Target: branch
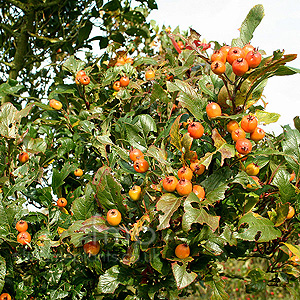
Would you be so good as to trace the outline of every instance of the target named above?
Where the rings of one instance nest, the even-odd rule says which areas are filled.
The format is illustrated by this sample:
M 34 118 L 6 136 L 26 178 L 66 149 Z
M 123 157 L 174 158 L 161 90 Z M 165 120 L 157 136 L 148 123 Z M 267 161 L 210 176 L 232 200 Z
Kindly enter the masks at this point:
M 5 31 L 9 33 L 10 35 L 15 36 L 15 34 L 11 27 L 11 26 L 1 23 L 0 24 L 0 28 L 1 28 Z

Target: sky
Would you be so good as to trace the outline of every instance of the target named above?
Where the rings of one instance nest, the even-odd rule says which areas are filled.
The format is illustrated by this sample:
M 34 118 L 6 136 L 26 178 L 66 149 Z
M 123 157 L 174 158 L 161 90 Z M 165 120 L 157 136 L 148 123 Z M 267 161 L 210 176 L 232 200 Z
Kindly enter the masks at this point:
M 256 29 L 254 33 L 254 37 L 251 43 L 254 47 L 264 50 L 268 56 L 272 54 L 275 49 L 285 50 L 285 54 L 297 54 L 298 58 L 286 65 L 300 69 L 300 0 L 264 0 L 260 1 L 244 0 L 212 0 L 208 1 L 194 0 L 156 0 L 158 6 L 158 10 L 153 10 L 147 20 L 154 19 L 161 28 L 163 25 L 170 26 L 173 30 L 178 24 L 181 30 L 187 30 L 190 26 L 201 34 L 201 38 L 205 38 L 207 41 L 216 40 L 222 43 L 230 44 L 232 39 L 238 37 L 239 33 L 238 29 L 252 7 L 261 3 L 264 7 L 265 15 L 261 23 Z M 266 110 L 269 112 L 275 112 L 281 114 L 278 123 L 269 125 L 263 128 L 268 131 L 278 134 L 282 132 L 282 126 L 289 124 L 293 127 L 293 119 L 296 115 L 300 115 L 300 74 L 296 74 L 291 76 L 274 77 L 270 78 L 263 92 L 264 99 L 268 104 Z

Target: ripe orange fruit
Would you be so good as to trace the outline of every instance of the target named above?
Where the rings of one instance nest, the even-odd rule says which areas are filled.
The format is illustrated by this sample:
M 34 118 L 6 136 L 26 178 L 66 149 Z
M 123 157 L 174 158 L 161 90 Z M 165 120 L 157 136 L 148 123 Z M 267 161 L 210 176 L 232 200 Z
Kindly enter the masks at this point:
M 175 254 L 178 258 L 183 259 L 187 258 L 190 254 L 190 249 L 188 245 L 186 244 L 179 244 L 175 249 Z
M 192 179 L 193 175 L 193 171 L 188 167 L 184 167 L 186 166 L 183 167 L 178 170 L 178 175 L 179 179 L 186 179 L 190 181 Z
M 186 179 L 180 179 L 177 184 L 176 186 L 176 190 L 179 195 L 182 196 L 190 194 L 192 191 L 192 185 L 190 181 Z
M 220 107 L 217 103 L 213 102 L 209 103 L 206 107 L 206 110 L 207 114 L 210 119 L 215 118 L 219 116 L 221 116 L 222 112 Z
M 226 67 L 225 63 L 221 61 L 220 61 L 217 60 L 213 61 L 211 65 L 211 69 L 215 74 L 220 75 L 224 73 L 225 73 L 226 69 Z
M 60 207 L 65 207 L 67 204 L 67 200 L 64 198 L 59 198 L 57 201 L 57 206 Z
M 164 178 L 162 182 L 163 188 L 168 192 L 174 192 L 176 188 L 178 181 L 176 177 L 174 176 L 169 176 L 165 178 Z
M 204 199 L 205 195 L 205 191 L 203 187 L 199 185 L 194 185 L 193 187 L 193 191 L 199 199 Z
M 153 80 L 155 77 L 155 72 L 153 70 L 149 70 L 147 71 L 146 71 L 145 75 L 145 79 L 148 80 Z
M 140 158 L 135 161 L 133 166 L 136 172 L 141 173 L 145 173 L 149 168 L 149 164 L 144 158 Z
M 252 144 L 251 143 L 248 139 L 244 138 L 245 139 L 241 139 L 237 140 L 235 147 L 237 151 L 241 154 L 245 155 L 251 152 L 252 148 Z
M 83 174 L 83 170 L 79 168 L 74 171 L 74 175 L 77 177 L 81 177 Z
M 126 76 L 122 76 L 120 79 L 120 86 L 123 87 L 127 87 L 128 86 L 130 81 L 128 77 Z
M 91 241 L 83 245 L 84 252 L 90 256 L 93 255 L 93 256 L 98 254 L 100 250 L 100 243 L 97 241 Z
M 121 86 L 120 81 L 115 81 L 113 85 L 113 89 L 116 91 L 119 91 Z
M 287 219 L 291 219 L 295 214 L 295 210 L 290 204 L 288 214 L 286 218 Z
M 245 55 L 246 56 L 248 52 L 255 50 L 254 49 L 254 47 L 250 44 L 249 43 L 245 45 L 244 46 L 242 49 L 244 51 Z
M 237 121 L 233 120 L 229 121 L 229 122 L 226 127 L 227 127 L 227 131 L 230 133 L 240 127 L 239 126 L 239 125 Z
M 20 232 L 17 236 L 17 241 L 23 245 L 27 245 L 26 244 L 31 242 L 31 235 L 26 231 L 24 232 Z
M 250 135 L 251 140 L 255 141 L 256 142 L 257 142 L 263 139 L 265 135 L 265 131 L 262 129 L 258 127 L 256 127 L 252 133 Z
M 243 58 L 239 58 L 235 60 L 234 60 L 232 64 L 232 70 L 235 75 L 239 76 L 243 76 L 249 69 L 249 67 L 247 61 Z
M 250 133 L 251 133 L 257 128 L 258 122 L 255 116 L 251 115 L 247 115 L 243 117 L 241 121 L 241 127 L 245 132 Z
M 227 60 L 232 66 L 232 63 L 236 60 L 240 58 L 244 58 L 245 57 L 245 53 L 244 52 L 241 48 L 237 47 L 232 47 L 228 52 L 227 56 Z
M 204 173 L 206 168 L 203 164 L 199 164 L 198 162 L 193 162 L 190 164 L 190 168 L 195 174 L 200 175 Z
M 23 152 L 19 154 L 18 159 L 21 163 L 25 163 L 29 160 L 29 156 L 27 152 Z
M 188 127 L 188 131 L 191 137 L 195 139 L 198 139 L 202 137 L 204 133 L 204 129 L 201 123 L 199 122 L 191 122 Z
M 16 224 L 16 227 L 17 231 L 22 232 L 23 232 L 27 231 L 28 227 L 28 223 L 27 222 L 23 220 L 19 220 Z
M 120 212 L 116 209 L 112 209 L 107 212 L 107 222 L 112 226 L 118 226 L 120 224 L 122 217 Z
M 0 300 L 11 300 L 12 299 L 10 295 L 11 294 L 6 293 L 2 293 L 0 296 Z
M 220 61 L 224 63 L 225 65 L 227 54 L 227 53 L 223 51 L 217 50 L 211 55 L 211 60 L 212 62 L 216 61 Z
M 59 101 L 55 99 L 51 99 L 49 102 L 50 107 L 51 107 L 56 110 L 60 110 L 62 107 L 62 103 Z
M 238 128 L 232 131 L 231 134 L 232 140 L 236 142 L 237 140 L 246 138 L 246 134 L 244 130 L 242 128 L 238 127 Z
M 130 151 L 129 158 L 133 161 L 135 161 L 139 159 L 144 158 L 144 155 L 141 150 L 137 149 L 133 149 Z

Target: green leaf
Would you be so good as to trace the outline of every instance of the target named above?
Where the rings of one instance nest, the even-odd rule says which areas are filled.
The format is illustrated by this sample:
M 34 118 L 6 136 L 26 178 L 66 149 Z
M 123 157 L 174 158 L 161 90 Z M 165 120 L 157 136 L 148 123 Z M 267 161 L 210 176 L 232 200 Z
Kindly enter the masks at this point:
M 190 193 L 188 197 L 186 199 L 184 203 L 184 212 L 182 220 L 182 226 L 183 230 L 187 232 L 191 229 L 191 225 L 194 223 L 200 223 L 201 225 L 206 224 L 214 231 L 219 227 L 219 223 L 220 217 L 211 215 L 202 207 L 202 202 L 194 193 Z M 193 208 L 192 203 L 197 204 L 199 208 Z
M 300 120 L 299 116 L 295 116 L 297 117 L 293 117 L 295 118 L 293 119 L 295 128 L 300 132 Z
M 78 166 L 74 164 L 70 164 L 70 163 L 68 160 L 63 166 L 61 170 L 60 170 L 56 168 L 53 169 L 52 182 L 52 188 L 55 194 L 59 193 L 58 192 L 58 188 L 64 184 L 64 180 L 69 176 L 69 174 L 75 171 L 77 167 Z
M 117 288 L 120 284 L 126 285 L 130 281 L 130 277 L 127 272 L 122 272 L 119 266 L 115 265 L 109 269 L 102 275 L 99 277 L 99 281 L 97 287 L 98 294 L 99 293 L 110 294 L 114 293 Z
M 203 120 L 203 112 L 205 111 L 206 103 L 207 105 L 207 100 L 201 97 L 201 93 L 200 95 L 192 86 L 187 83 L 176 79 L 175 82 L 167 82 L 167 89 L 169 92 L 173 92 L 177 91 L 180 92 L 178 98 L 179 101 L 184 108 L 188 109 L 193 116 L 197 119 L 199 120 Z
M 289 210 L 289 203 L 281 204 L 282 203 L 277 203 L 276 206 L 276 210 L 272 209 L 272 211 L 269 215 L 270 220 L 274 223 L 276 227 L 277 227 L 283 224 L 286 220 Z
M 252 269 L 247 275 L 251 280 L 251 283 L 247 284 L 246 287 L 246 292 L 248 293 L 252 293 L 263 292 L 266 290 L 268 279 L 267 281 L 266 275 L 261 269 L 257 268 L 256 269 Z
M 18 110 L 9 102 L 3 104 L 0 108 L 0 130 L 1 136 L 3 136 L 10 139 L 11 138 L 16 138 L 18 131 L 16 124 L 16 123 L 15 117 Z
M 57 151 L 58 158 L 63 157 L 65 154 L 70 152 L 75 149 L 75 145 L 74 140 L 68 137 L 62 137 L 57 140 L 58 145 L 59 143 L 60 145 Z
M 180 129 L 180 120 L 182 116 L 183 115 L 179 115 L 174 122 L 170 130 L 170 136 L 171 140 L 170 141 L 172 145 L 176 147 L 179 151 L 182 151 L 181 136 L 179 131 Z
M 95 210 L 95 205 L 94 192 L 92 187 L 90 183 L 88 183 L 84 191 L 84 195 L 81 197 L 75 199 L 72 203 L 71 211 L 73 212 L 73 217 L 77 220 L 87 219 L 91 217 L 94 214 Z
M 225 284 L 223 280 L 218 276 L 214 275 L 215 276 L 209 276 L 205 277 L 205 283 L 211 287 L 212 289 L 212 293 L 211 300 L 225 300 L 229 299 L 229 295 L 226 293 L 225 288 Z
M 6 263 L 5 259 L 1 256 L 0 257 L 0 294 L 2 291 L 5 283 L 6 269 Z
M 137 124 L 134 125 L 129 123 L 124 123 L 126 132 L 127 140 L 132 147 L 140 149 L 142 152 L 146 151 L 147 147 L 146 137 L 142 134 L 142 131 L 139 125 Z
M 289 182 L 290 175 L 285 169 L 281 168 L 279 168 L 276 173 L 271 184 L 277 186 L 279 189 L 280 197 L 283 203 L 289 202 L 292 198 L 296 195 L 294 187 L 290 181 Z
M 78 36 L 78 45 L 84 44 L 82 43 L 86 40 L 87 40 L 92 30 L 93 26 L 92 22 L 89 21 L 89 20 L 79 29 Z
M 255 112 L 255 116 L 257 117 L 259 123 L 266 124 L 266 125 L 269 124 L 277 122 L 280 117 L 280 114 L 276 113 L 272 113 L 264 111 L 258 110 Z
M 294 245 L 287 243 L 283 243 L 293 254 L 294 255 L 298 257 L 300 260 L 300 246 L 296 245 Z
M 156 124 L 155 121 L 150 115 L 146 114 L 141 114 L 134 118 L 133 122 L 134 124 L 139 126 L 140 130 L 141 133 L 144 138 L 146 138 L 148 134 L 152 131 L 153 132 L 157 132 Z
M 244 240 L 260 242 L 267 242 L 275 239 L 281 236 L 281 231 L 274 227 L 274 223 L 270 220 L 263 217 L 256 213 L 250 212 L 242 217 L 239 221 L 238 226 L 240 227 L 240 231 L 237 236 L 239 238 Z M 247 224 L 248 228 L 241 228 L 242 224 Z
M 296 176 L 296 180 L 298 180 L 300 176 L 300 163 L 299 165 L 300 157 L 300 133 L 299 131 L 295 129 L 291 129 L 289 125 L 285 125 L 287 126 L 284 126 L 284 139 L 282 142 L 283 151 L 285 154 L 285 159 L 287 162 L 289 167 L 295 172 Z
M 74 74 L 76 74 L 76 73 L 84 68 L 85 64 L 83 61 L 76 59 L 73 55 L 69 57 L 64 64 L 63 63 L 62 69 Z
M 145 21 L 145 17 L 144 16 L 141 12 L 134 10 L 132 11 L 130 11 L 123 14 L 123 17 L 128 20 L 135 23 L 140 24 L 141 24 Z
M 158 63 L 155 59 L 148 57 L 141 57 L 134 61 L 133 67 L 135 67 L 139 66 L 143 64 L 155 66 L 159 64 Z
M 44 140 L 43 138 L 38 138 L 34 139 L 26 136 L 23 141 L 24 145 L 25 145 L 28 152 L 35 154 L 41 153 L 45 153 L 45 152 L 47 148 L 47 144 Z
M 177 287 L 179 290 L 184 288 L 191 284 L 196 279 L 197 275 L 196 273 L 192 272 L 187 272 L 187 264 L 185 264 L 185 263 L 180 266 L 177 262 L 173 263 L 172 264 L 172 269 L 173 273 L 177 286 Z
M 155 82 L 153 85 L 153 86 L 150 97 L 150 102 L 152 103 L 158 100 L 163 102 L 167 104 L 170 101 L 168 97 L 166 92 L 165 91 L 159 84 Z
M 181 203 L 181 197 L 178 198 L 178 197 L 173 194 L 169 193 L 166 193 L 161 196 L 156 205 L 156 209 L 163 212 L 163 215 L 159 215 L 159 224 L 157 228 L 157 230 L 161 230 L 169 227 L 170 226 L 169 222 L 172 216 L 176 210 L 177 210 Z
M 142 37 L 146 39 L 149 38 L 150 34 L 148 30 L 147 31 L 145 27 L 143 28 L 141 28 L 134 26 L 129 28 L 124 32 L 127 34 L 131 36 L 137 36 Z
M 236 240 L 234 232 L 232 232 L 227 224 L 226 224 L 222 233 L 220 236 L 225 242 L 231 246 L 236 246 L 237 244 L 237 238 Z
M 259 5 L 254 6 L 249 12 L 242 24 L 240 30 L 240 36 L 238 39 L 234 39 L 232 42 L 232 46 L 234 46 L 243 47 L 243 46 L 251 41 L 253 37 L 253 33 L 262 20 L 264 16 L 264 10 L 263 6 L 259 4 Z
M 122 189 L 122 185 L 118 182 L 116 180 L 112 173 L 112 171 L 108 166 L 103 166 L 98 170 L 93 179 L 93 187 L 96 193 L 96 197 L 98 204 L 102 207 L 107 211 L 111 209 L 117 209 L 123 214 L 127 213 L 125 207 L 123 204 L 123 197 L 121 193 Z
M 216 93 L 214 91 L 214 86 L 212 83 L 212 77 L 207 75 L 203 75 L 199 80 L 198 83 L 200 87 L 202 92 L 207 95 L 212 99 L 217 102 L 218 101 L 218 97 Z

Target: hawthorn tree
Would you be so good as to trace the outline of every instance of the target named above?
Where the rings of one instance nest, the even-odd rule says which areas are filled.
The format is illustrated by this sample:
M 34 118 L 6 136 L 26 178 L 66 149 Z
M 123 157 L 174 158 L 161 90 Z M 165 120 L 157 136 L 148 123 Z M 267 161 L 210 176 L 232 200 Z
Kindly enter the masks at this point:
M 267 112 L 262 101 L 263 90 L 269 78 L 300 73 L 297 69 L 285 65 L 297 57 L 276 49 L 271 55 L 260 51 L 263 57 L 258 65 L 240 73 L 228 62 L 224 62 L 226 71 L 216 73 L 212 60 L 212 50 L 222 49 L 223 42 L 202 43 L 197 31 L 190 29 L 190 34 L 168 29 L 161 31 L 153 21 L 152 28 L 145 20 L 149 9 L 157 8 L 154 1 L 140 1 L 142 6 L 131 8 L 128 2 L 110 1 L 103 5 L 102 1 L 66 1 L 61 7 L 54 1 L 24 3 L 12 0 L 2 5 L 2 14 L 11 15 L 1 26 L 5 39 L 1 69 L 5 80 L 0 86 L 2 101 L 0 111 L 1 157 L 0 232 L 0 289 L 16 299 L 175 299 L 197 293 L 203 298 L 228 299 L 237 295 L 225 281 L 230 279 L 243 282 L 245 292 L 264 297 L 269 287 L 290 288 L 283 293 L 297 294 L 298 288 L 300 250 L 298 240 L 300 133 L 286 125 L 281 135 L 263 134 L 262 125 L 278 121 L 279 114 Z M 263 6 L 257 5 L 248 14 L 240 29 L 240 37 L 232 40 L 230 48 L 247 46 L 263 16 Z M 77 50 L 90 48 L 91 42 L 99 39 L 103 54 L 87 53 L 84 59 L 76 58 Z M 247 267 L 241 276 L 227 266 L 232 260 Z M 22 63 L 18 65 L 21 43 L 29 53 L 22 57 Z M 98 25 L 103 32 L 90 39 L 92 28 Z M 241 127 L 245 135 L 242 144 L 239 134 L 231 134 Z M 201 287 L 209 287 L 209 292 L 204 292 Z

